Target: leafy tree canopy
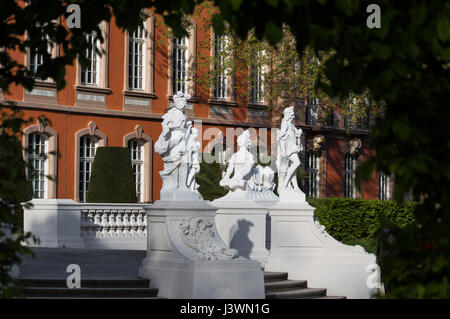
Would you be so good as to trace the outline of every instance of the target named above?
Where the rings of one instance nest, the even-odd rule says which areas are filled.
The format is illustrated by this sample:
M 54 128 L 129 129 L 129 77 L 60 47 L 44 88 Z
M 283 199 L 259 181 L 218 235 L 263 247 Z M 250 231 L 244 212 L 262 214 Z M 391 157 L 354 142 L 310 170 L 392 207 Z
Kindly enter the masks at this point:
M 257 40 L 265 40 L 273 46 L 283 40 L 283 27 L 288 27 L 294 38 L 299 56 L 308 46 L 317 56 L 322 52 L 335 52 L 325 62 L 323 71 L 326 81 L 316 81 L 319 88 L 328 95 L 344 98 L 350 94 L 362 94 L 367 88 L 375 101 L 383 101 L 385 105 L 384 114 L 371 129 L 373 156 L 361 169 L 361 177 L 368 178 L 375 169 L 395 177 L 395 198 L 400 199 L 405 191 L 411 190 L 420 203 L 416 210 L 416 225 L 411 229 L 412 236 L 399 236 L 395 247 L 408 247 L 408 254 L 397 253 L 390 256 L 407 256 L 408 267 L 422 266 L 416 245 L 432 242 L 436 249 L 430 257 L 431 262 L 438 265 L 449 265 L 450 197 L 450 162 L 448 158 L 450 143 L 447 114 L 450 84 L 449 78 L 450 56 L 450 3 L 444 0 L 426 1 L 414 0 L 407 2 L 383 0 L 376 1 L 381 9 L 381 28 L 367 28 L 366 21 L 370 14 L 366 10 L 371 1 L 286 0 L 245 1 L 241 0 L 215 0 L 211 2 L 220 10 L 211 19 L 216 32 L 224 31 L 226 24 L 239 39 L 245 39 L 251 30 Z M 22 64 L 11 57 L 12 49 L 26 50 L 33 47 L 43 54 L 44 62 L 37 75 L 42 78 L 54 78 L 58 88 L 63 88 L 65 67 L 79 55 L 81 64 L 85 63 L 82 54 L 89 45 L 84 35 L 95 30 L 102 41 L 98 24 L 103 20 L 110 21 L 113 14 L 117 26 L 133 31 L 140 22 L 137 18 L 146 7 L 161 15 L 176 36 L 187 35 L 182 22 L 185 15 L 193 14 L 195 6 L 205 1 L 198 0 L 148 1 L 101 0 L 91 1 L 33 0 L 27 7 L 22 1 L 0 0 L 0 66 L 0 86 L 5 92 L 13 82 L 31 90 L 34 76 Z M 58 23 L 58 19 L 66 14 L 66 6 L 69 2 L 79 4 L 82 12 L 80 29 L 69 29 Z M 449 268 L 430 268 L 435 280 L 444 280 Z M 53 58 L 47 52 L 49 45 L 60 45 L 63 55 Z M 419 283 L 418 292 L 425 287 Z

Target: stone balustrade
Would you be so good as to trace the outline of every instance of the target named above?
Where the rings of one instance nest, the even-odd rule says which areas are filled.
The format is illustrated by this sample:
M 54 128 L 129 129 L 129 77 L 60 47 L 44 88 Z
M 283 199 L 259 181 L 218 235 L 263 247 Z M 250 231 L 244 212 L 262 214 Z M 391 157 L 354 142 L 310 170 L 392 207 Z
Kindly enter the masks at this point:
M 147 236 L 147 224 L 145 216 L 145 212 L 142 208 L 136 207 L 124 207 L 118 208 L 114 206 L 109 207 L 91 208 L 83 208 L 81 211 L 81 236 L 84 238 L 142 238 Z
M 29 246 L 48 247 L 108 249 L 122 249 L 143 250 L 147 249 L 147 220 L 143 206 L 138 204 L 102 203 L 79 203 L 66 199 L 53 199 L 49 200 L 35 199 L 31 201 L 32 207 L 24 209 L 24 225 L 25 231 L 29 231 L 40 239 L 40 243 L 27 242 Z

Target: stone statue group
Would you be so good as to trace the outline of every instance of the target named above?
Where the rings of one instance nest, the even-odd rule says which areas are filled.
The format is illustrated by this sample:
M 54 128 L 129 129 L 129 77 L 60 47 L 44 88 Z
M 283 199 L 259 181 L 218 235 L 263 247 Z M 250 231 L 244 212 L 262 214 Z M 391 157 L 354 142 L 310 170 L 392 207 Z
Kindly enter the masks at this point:
M 199 151 L 201 144 L 197 139 L 198 131 L 187 118 L 185 111 L 187 101 L 191 96 L 180 91 L 173 96 L 174 104 L 163 117 L 162 126 L 162 132 L 155 144 L 155 151 L 162 156 L 164 168 L 160 173 L 162 179 L 161 200 L 197 200 L 202 199 L 195 179 L 200 171 Z M 237 139 L 238 151 L 229 158 L 227 170 L 220 181 L 220 186 L 225 187 L 232 192 L 272 193 L 274 186 L 274 172 L 270 167 L 254 166 L 255 160 L 249 149 L 251 143 L 249 130 L 245 130 Z M 304 200 L 305 196 L 298 186 L 296 175 L 296 170 L 300 164 L 299 153 L 302 149 L 301 136 L 303 130 L 295 128 L 293 121 L 295 117 L 293 106 L 284 109 L 281 125 L 277 132 L 277 139 L 278 143 L 276 165 L 278 173 L 278 193 L 281 200 Z M 275 195 L 264 198 L 269 199 Z

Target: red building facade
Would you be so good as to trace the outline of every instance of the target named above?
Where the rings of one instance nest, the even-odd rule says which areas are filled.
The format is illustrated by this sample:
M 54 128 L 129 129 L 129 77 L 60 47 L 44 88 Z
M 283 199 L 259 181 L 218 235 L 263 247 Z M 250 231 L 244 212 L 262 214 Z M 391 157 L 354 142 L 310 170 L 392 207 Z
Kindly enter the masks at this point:
M 31 152 L 23 152 L 26 160 L 33 161 L 35 169 L 43 173 L 32 178 L 35 198 L 68 198 L 77 201 L 84 201 L 96 147 L 107 146 L 122 146 L 130 148 L 140 202 L 152 202 L 158 199 L 162 181 L 158 172 L 164 168 L 160 155 L 154 153 L 153 145 L 161 132 L 161 118 L 171 105 L 174 92 L 181 90 L 191 95 L 187 111 L 188 117 L 197 124 L 201 122 L 203 148 L 211 141 L 203 133 L 209 128 L 217 128 L 225 133 L 227 129 L 244 128 L 266 129 L 271 140 L 270 130 L 280 125 L 280 107 L 266 113 L 264 99 L 256 94 L 245 100 L 237 98 L 230 83 L 242 80 L 239 76 L 220 80 L 220 88 L 204 88 L 188 78 L 186 71 L 195 67 L 200 41 L 211 39 L 213 47 L 208 54 L 215 54 L 214 46 L 217 42 L 212 30 L 208 32 L 199 31 L 202 21 L 192 18 L 189 38 L 167 40 L 165 28 L 156 24 L 154 15 L 146 20 L 142 29 L 130 34 L 119 29 L 112 18 L 111 23 L 102 23 L 101 28 L 106 40 L 101 47 L 107 53 L 99 57 L 95 52 L 85 52 L 90 61 L 90 67 L 83 69 L 77 61 L 66 69 L 66 87 L 58 92 L 52 80 L 38 81 L 31 93 L 19 86 L 11 86 L 9 94 L 0 94 L 1 99 L 15 102 L 23 111 L 26 118 L 33 117 L 35 122 L 23 128 L 23 146 Z M 363 184 L 362 192 L 358 192 L 354 186 L 354 175 L 356 167 L 370 155 L 368 129 L 363 126 L 357 126 L 348 130 L 347 121 L 337 112 L 324 123 L 319 123 L 316 115 L 321 106 L 303 104 L 297 106 L 296 124 L 303 129 L 304 149 L 301 158 L 308 176 L 302 188 L 308 195 L 316 197 L 348 197 L 374 199 L 389 199 L 391 183 L 387 177 L 374 175 L 370 181 Z M 39 57 L 31 52 L 12 51 L 11 55 L 32 69 L 39 65 Z M 52 54 L 57 55 L 63 53 L 58 49 L 53 49 Z M 50 122 L 37 120 L 44 115 Z M 49 157 L 39 157 L 43 150 Z M 196 72 L 209 72 L 199 68 Z M 49 180 L 45 175 L 53 176 Z

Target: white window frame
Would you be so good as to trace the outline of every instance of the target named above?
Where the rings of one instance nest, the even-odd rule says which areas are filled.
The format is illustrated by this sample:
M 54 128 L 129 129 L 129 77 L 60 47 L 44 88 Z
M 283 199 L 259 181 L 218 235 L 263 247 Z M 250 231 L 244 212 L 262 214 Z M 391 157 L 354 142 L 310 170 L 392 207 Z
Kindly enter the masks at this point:
M 100 83 L 100 63 L 101 57 L 96 51 L 97 44 L 94 42 L 95 38 L 95 34 L 87 34 L 86 37 L 88 42 L 90 42 L 92 46 L 91 48 L 87 48 L 85 53 L 86 57 L 90 60 L 90 66 L 87 68 L 81 68 L 81 72 L 80 85 L 87 85 L 98 86 Z
M 351 153 L 346 153 L 344 156 L 344 197 L 347 198 L 356 198 L 355 180 L 356 162 L 356 158 L 355 156 L 350 154 Z
M 138 202 L 144 202 L 144 182 L 145 178 L 144 177 L 146 173 L 145 170 L 145 152 L 144 147 L 145 141 L 140 139 L 134 138 L 128 141 L 128 148 L 130 151 L 132 168 L 136 187 L 136 194 Z
M 99 88 L 103 89 L 108 87 L 108 59 L 109 51 L 108 53 L 109 31 L 109 24 L 104 21 L 99 26 L 104 42 L 100 43 L 98 40 L 96 44 L 98 49 L 104 53 L 100 55 L 96 51 L 93 46 L 92 48 L 86 50 L 85 54 L 92 54 L 95 58 L 95 63 L 91 63 L 91 69 L 95 66 L 96 70 L 95 79 L 87 82 L 82 73 L 88 69 L 83 69 L 78 60 L 77 75 L 77 85 L 87 88 Z M 84 35 L 89 38 L 90 37 L 92 42 L 94 38 L 94 33 Z
M 312 151 L 308 151 L 306 154 L 306 160 L 305 165 L 307 175 L 308 173 L 308 178 L 306 181 L 306 195 L 314 198 L 318 198 L 319 196 L 320 169 L 320 156 L 316 152 Z
M 144 91 L 146 87 L 147 59 L 147 39 L 148 33 L 146 29 L 145 24 L 141 25 L 143 26 L 139 26 L 137 30 L 130 34 L 128 34 L 128 89 L 131 90 Z M 138 84 L 135 84 L 137 80 Z
M 229 39 L 227 35 L 220 35 L 214 34 L 214 70 L 223 68 L 225 58 L 223 54 L 227 48 Z M 229 98 L 228 94 L 229 86 L 229 76 L 225 70 L 219 73 L 215 72 L 215 77 L 214 86 L 213 90 L 215 99 L 223 99 L 225 100 Z
M 37 53 L 35 48 L 30 48 L 29 51 L 29 69 L 33 74 L 33 76 L 35 76 L 37 72 L 39 66 L 43 64 L 43 55 L 39 53 Z
M 264 82 L 264 66 L 251 64 L 250 69 L 250 74 L 251 78 L 250 85 L 251 89 L 250 96 L 250 101 L 254 103 L 264 103 L 265 99 Z M 260 59 L 264 55 L 264 51 L 258 51 L 256 55 L 255 60 Z
M 73 193 L 73 197 L 75 201 L 81 201 L 80 196 L 80 178 L 79 180 L 80 174 L 80 159 L 81 137 L 88 135 L 92 137 L 97 139 L 97 143 L 98 143 L 97 147 L 102 147 L 107 146 L 107 135 L 98 129 L 96 123 L 93 121 L 89 121 L 86 128 L 80 129 L 75 133 L 74 162 L 75 172 L 73 181 L 74 181 Z
M 309 95 L 307 98 L 306 114 L 306 118 L 305 121 L 307 125 L 311 125 L 315 126 L 318 125 L 319 113 L 319 99 L 317 98 L 311 98 Z
M 382 172 L 378 172 L 378 199 L 381 200 L 390 200 L 390 177 Z
M 80 149 L 79 158 L 79 167 L 78 171 L 79 177 L 79 185 L 78 189 L 79 195 L 79 200 L 82 202 L 86 202 L 88 185 L 92 171 L 92 168 L 95 156 L 96 150 L 99 144 L 98 138 L 87 134 L 80 137 L 80 143 L 79 145 Z M 89 147 L 86 143 L 89 138 L 90 142 Z M 86 156 L 87 152 L 89 149 L 89 156 Z M 89 173 L 86 175 L 87 171 Z
M 172 94 L 175 95 L 177 91 L 181 91 L 184 93 L 188 93 L 189 59 L 189 37 L 184 37 L 179 39 L 174 38 L 172 41 Z
M 49 149 L 48 142 L 49 144 L 48 137 L 44 134 L 36 132 L 28 134 L 28 146 L 27 159 L 28 167 L 32 167 L 32 173 L 27 169 L 28 180 L 31 184 L 33 192 L 33 198 L 38 199 L 44 199 L 48 198 L 48 155 Z M 38 146 L 41 150 L 38 152 L 35 151 Z M 39 145 L 37 140 L 38 136 L 40 140 Z
M 189 94 L 194 99 L 196 95 L 194 78 L 195 74 L 195 68 L 197 44 L 196 43 L 197 39 L 196 34 L 197 31 L 196 22 L 192 17 L 186 17 L 189 21 L 190 25 L 187 29 L 188 33 L 187 42 L 186 61 L 187 65 L 186 72 L 187 75 L 185 84 L 184 92 Z M 169 40 L 168 51 L 168 57 L 169 55 L 168 63 L 169 67 L 168 78 L 168 97 L 171 97 L 178 92 L 178 88 L 174 85 L 176 81 L 174 66 L 174 62 L 175 58 L 174 52 L 175 39 L 173 38 Z
M 27 47 L 26 53 L 25 64 L 29 71 L 33 72 L 33 77 L 39 82 L 51 82 L 54 81 L 50 78 L 45 79 L 37 78 L 36 75 L 38 69 L 43 63 L 43 54 L 36 52 L 36 48 L 32 47 L 28 48 Z M 59 48 L 57 45 L 51 46 L 49 44 L 47 51 L 50 54 L 51 58 L 55 58 L 58 56 L 59 52 Z

